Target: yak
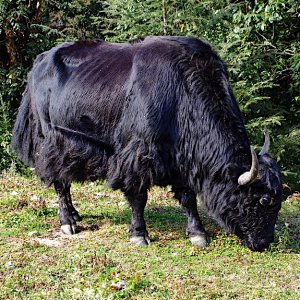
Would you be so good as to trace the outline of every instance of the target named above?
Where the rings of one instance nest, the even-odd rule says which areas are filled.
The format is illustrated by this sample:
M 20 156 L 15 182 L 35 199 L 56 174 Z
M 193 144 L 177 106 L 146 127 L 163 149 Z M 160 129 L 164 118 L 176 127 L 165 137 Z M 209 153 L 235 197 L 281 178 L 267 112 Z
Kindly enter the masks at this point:
M 144 217 L 148 189 L 154 185 L 171 186 L 175 198 L 179 200 L 187 217 L 187 234 L 193 244 L 202 247 L 209 246 L 209 237 L 201 222 L 197 208 L 198 199 L 211 217 L 227 231 L 238 236 L 244 244 L 254 251 L 261 251 L 267 248 L 274 239 L 274 229 L 283 196 L 281 173 L 274 160 L 268 154 L 271 139 L 266 133 L 264 146 L 258 155 L 250 144 L 244 124 L 242 115 L 229 82 L 227 66 L 207 42 L 191 37 L 149 36 L 123 43 L 116 43 L 101 41 L 88 41 L 66 42 L 39 55 L 33 64 L 14 127 L 12 145 L 24 163 L 34 168 L 38 177 L 49 186 L 53 184 L 58 196 L 61 230 L 66 234 L 76 234 L 76 223 L 82 219 L 72 203 L 70 191 L 71 183 L 92 180 L 105 179 L 113 189 L 120 189 L 127 199 L 132 211 L 132 217 L 129 229 L 130 241 L 138 245 L 149 245 L 150 241 Z

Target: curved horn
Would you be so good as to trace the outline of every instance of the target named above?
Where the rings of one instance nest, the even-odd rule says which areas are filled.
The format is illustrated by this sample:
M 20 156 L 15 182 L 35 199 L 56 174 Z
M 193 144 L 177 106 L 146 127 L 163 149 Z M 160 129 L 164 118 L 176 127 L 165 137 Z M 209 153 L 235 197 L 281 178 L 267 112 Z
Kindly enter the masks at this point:
M 265 131 L 264 133 L 265 137 L 264 144 L 260 152 L 259 151 L 259 156 L 263 156 L 263 155 L 267 154 L 270 148 L 270 136 L 268 131 Z
M 248 171 L 239 176 L 238 180 L 238 184 L 242 186 L 245 185 L 247 185 L 251 183 L 257 179 L 258 175 L 258 170 L 259 164 L 257 156 L 255 151 L 253 147 L 251 146 L 252 163 L 250 171 Z

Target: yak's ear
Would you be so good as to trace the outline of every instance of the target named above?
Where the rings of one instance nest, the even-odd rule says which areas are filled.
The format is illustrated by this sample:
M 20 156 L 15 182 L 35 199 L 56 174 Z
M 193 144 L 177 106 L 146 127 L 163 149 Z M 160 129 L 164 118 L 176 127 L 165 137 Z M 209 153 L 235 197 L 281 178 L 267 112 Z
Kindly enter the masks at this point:
M 226 170 L 226 175 L 234 182 L 238 182 L 238 179 L 239 177 L 245 170 L 236 164 L 230 163 L 228 164 L 227 164 L 225 168 Z

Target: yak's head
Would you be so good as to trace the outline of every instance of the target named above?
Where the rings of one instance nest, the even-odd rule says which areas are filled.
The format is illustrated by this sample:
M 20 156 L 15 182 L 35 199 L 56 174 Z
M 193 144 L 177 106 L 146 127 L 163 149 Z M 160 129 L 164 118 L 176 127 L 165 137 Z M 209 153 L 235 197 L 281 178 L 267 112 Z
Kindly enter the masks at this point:
M 235 172 L 236 176 L 231 176 L 230 188 L 224 187 L 226 200 L 217 208 L 217 214 L 214 213 L 218 221 L 230 232 L 235 234 L 251 249 L 255 251 L 262 251 L 268 247 L 274 238 L 275 225 L 278 213 L 281 207 L 281 203 L 283 199 L 283 190 L 280 171 L 275 162 L 268 154 L 270 142 L 269 135 L 266 133 L 264 145 L 258 156 L 251 147 L 252 161 L 252 165 L 250 171 L 245 171 Z

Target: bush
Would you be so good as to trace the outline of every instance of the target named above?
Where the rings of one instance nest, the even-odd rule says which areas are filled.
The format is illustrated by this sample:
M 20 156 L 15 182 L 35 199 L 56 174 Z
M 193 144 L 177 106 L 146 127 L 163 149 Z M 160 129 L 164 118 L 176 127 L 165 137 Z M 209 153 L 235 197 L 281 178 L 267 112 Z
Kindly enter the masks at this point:
M 15 158 L 12 152 L 10 147 L 11 133 L 12 120 L 11 120 L 9 112 L 10 110 L 8 106 L 3 101 L 2 95 L 0 93 L 0 117 L 1 115 L 0 122 L 0 170 L 4 170 L 9 168 L 12 164 L 13 163 Z
M 271 133 L 272 138 L 271 153 L 278 161 L 288 183 L 300 191 L 300 128 L 299 124 L 300 114 L 300 32 L 300 1 L 294 0 L 244 1 L 236 0 L 208 0 L 204 1 L 190 0 L 144 0 L 109 0 L 105 1 L 89 0 L 39 1 L 2 0 L 0 7 L 0 88 L 2 99 L 1 112 L 4 116 L 1 121 L 1 161 L 0 169 L 6 168 L 13 157 L 7 145 L 10 137 L 11 122 L 19 104 L 26 80 L 26 76 L 36 55 L 62 41 L 81 39 L 92 39 L 105 36 L 109 41 L 122 41 L 146 35 L 181 35 L 194 36 L 207 40 L 213 45 L 228 64 L 232 85 L 244 115 L 246 126 L 252 143 L 259 148 L 263 141 L 263 131 L 267 128 Z

